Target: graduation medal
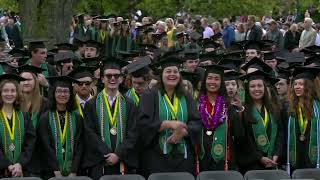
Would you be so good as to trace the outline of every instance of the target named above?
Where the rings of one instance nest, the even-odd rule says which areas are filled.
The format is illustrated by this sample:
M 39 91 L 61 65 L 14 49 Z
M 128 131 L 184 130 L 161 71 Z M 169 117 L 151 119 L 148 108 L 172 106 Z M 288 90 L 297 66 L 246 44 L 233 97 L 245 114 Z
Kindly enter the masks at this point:
M 259 145 L 264 146 L 267 144 L 267 139 L 265 135 L 260 135 L 260 137 L 259 135 L 257 139 L 259 144 Z
M 305 139 L 306 139 L 304 135 L 300 135 L 299 139 L 301 140 L 299 141 L 305 141 Z
M 9 149 L 12 153 L 15 149 L 15 146 L 12 142 L 9 146 Z
M 111 128 L 110 131 L 111 134 L 115 136 L 117 134 L 117 130 L 115 128 Z
M 208 131 L 210 130 L 206 131 L 206 133 L 209 137 L 210 136 L 212 135 L 212 131 Z
M 305 134 L 307 128 L 308 122 L 309 121 L 303 118 L 303 117 L 301 108 L 299 106 L 299 125 L 301 136 L 300 134 L 299 140 L 301 141 L 305 141 L 306 138 L 304 134 Z
M 222 145 L 220 144 L 216 144 L 213 149 L 214 153 L 215 154 L 219 156 L 224 152 L 224 149 Z

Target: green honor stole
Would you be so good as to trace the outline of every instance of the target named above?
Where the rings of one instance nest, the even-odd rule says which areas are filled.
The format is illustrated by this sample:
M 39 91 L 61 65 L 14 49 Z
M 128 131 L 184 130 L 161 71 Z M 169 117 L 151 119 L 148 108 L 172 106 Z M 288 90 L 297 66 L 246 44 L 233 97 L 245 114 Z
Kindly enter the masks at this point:
M 134 103 L 137 107 L 139 103 L 139 97 L 135 91 L 135 90 L 136 89 L 132 88 L 128 90 L 126 94 L 127 97 L 133 100 Z
M 7 118 L 7 116 L 3 109 L 1 110 L 0 117 L 1 121 L 0 122 L 0 127 L 1 143 L 3 152 L 5 157 L 13 164 L 17 163 L 18 160 L 20 156 L 22 148 L 24 136 L 24 120 L 23 113 L 20 111 L 15 111 L 15 109 L 13 109 L 12 114 L 12 125 L 10 128 L 10 124 Z
M 272 116 L 271 113 L 269 113 L 265 107 L 263 107 L 264 113 L 264 119 L 255 107 L 252 107 L 251 112 L 253 116 L 257 123 L 256 124 L 252 124 L 253 132 L 256 144 L 259 150 L 264 151 L 262 152 L 267 153 L 269 158 L 272 158 L 274 151 L 276 141 L 277 133 L 277 123 Z M 270 141 L 269 138 L 267 134 L 267 128 L 270 122 L 271 124 L 271 137 Z
M 300 131 L 301 135 L 299 138 L 300 141 L 304 141 L 305 139 L 304 135 L 306 130 L 307 124 L 309 121 L 311 124 L 310 133 L 310 137 L 308 153 L 309 158 L 310 162 L 314 164 L 318 163 L 317 160 L 319 161 L 318 154 L 318 141 L 319 141 L 318 137 L 319 119 L 320 115 L 319 112 L 320 108 L 320 104 L 319 101 L 314 100 L 313 105 L 313 115 L 310 121 L 306 120 L 303 119 L 303 112 L 302 114 L 300 107 L 299 110 L 299 114 L 298 118 L 299 118 L 298 124 Z M 297 139 L 296 130 L 296 120 L 294 116 L 290 116 L 289 118 L 288 127 L 288 150 L 287 165 L 291 165 L 290 164 L 294 167 L 296 167 L 296 143 Z
M 117 136 L 117 140 L 116 145 L 117 146 L 121 143 L 126 136 L 126 124 L 127 119 L 126 106 L 126 99 L 120 94 L 117 95 L 115 102 L 115 106 L 113 114 L 111 112 L 111 108 L 107 99 L 106 90 L 104 89 L 97 95 L 96 104 L 96 110 L 99 122 L 100 128 L 101 137 L 102 139 L 110 150 L 112 150 L 111 142 L 110 138 L 110 134 L 115 136 L 116 135 Z
M 64 176 L 68 176 L 71 172 L 72 162 L 74 151 L 76 128 L 76 123 L 75 112 L 70 113 L 66 112 L 64 116 L 65 120 L 64 126 L 63 129 L 62 129 L 58 112 L 56 110 L 55 112 L 51 111 L 49 113 L 49 121 L 50 127 L 55 144 L 55 148 L 56 156 L 58 161 L 60 173 Z
M 160 121 L 171 120 L 182 121 L 180 122 L 186 123 L 188 119 L 188 116 L 186 98 L 183 96 L 178 98 L 175 94 L 174 97 L 173 105 L 170 100 L 166 94 L 162 95 L 159 91 L 158 93 L 159 99 L 159 117 Z M 170 153 L 175 145 L 178 148 L 179 152 L 184 154 L 184 158 L 187 159 L 187 149 L 185 140 L 182 140 L 176 144 L 176 145 L 171 144 L 167 143 L 167 139 L 172 135 L 172 130 L 168 129 L 161 131 L 160 134 L 159 139 L 159 143 L 160 147 L 163 152 L 163 154 L 170 154 Z

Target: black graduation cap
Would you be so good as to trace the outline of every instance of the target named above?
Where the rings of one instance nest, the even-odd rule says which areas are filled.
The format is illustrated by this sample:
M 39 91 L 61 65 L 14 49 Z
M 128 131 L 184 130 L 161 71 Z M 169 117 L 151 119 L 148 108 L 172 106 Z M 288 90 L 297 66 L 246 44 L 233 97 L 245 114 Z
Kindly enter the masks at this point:
M 135 57 L 140 55 L 136 52 L 130 51 L 117 51 L 117 57 L 123 59 Z
M 4 72 L 2 73 L 16 73 L 16 67 L 13 66 L 9 63 L 5 61 L 0 61 L 0 66 L 2 66 Z
M 101 47 L 101 43 L 98 42 L 93 40 L 87 40 L 85 43 L 86 47 L 96 47 L 94 48 L 99 49 Z
M 10 54 L 12 57 L 17 58 L 22 58 L 27 56 L 27 55 L 26 51 L 21 49 L 14 48 L 7 53 Z
M 73 77 L 75 79 L 79 79 L 85 77 L 89 77 L 93 78 L 94 71 L 97 69 L 96 67 L 81 65 L 79 66 L 70 73 L 69 76 Z
M 237 59 L 224 58 L 222 59 L 218 62 L 218 66 L 219 65 L 231 70 L 238 70 L 242 61 Z
M 209 39 L 203 39 L 202 45 L 204 49 L 207 48 L 217 48 L 221 47 L 221 44 L 218 43 L 213 40 Z
M 196 41 L 197 41 L 202 38 L 202 34 L 196 32 L 192 32 L 191 34 L 190 32 L 190 38 Z
M 176 57 L 178 56 L 171 55 L 169 56 L 160 58 L 160 61 L 157 62 L 156 65 L 157 66 L 161 68 L 162 70 L 167 67 L 171 66 L 175 66 L 180 67 L 183 61 L 181 60 L 183 59 Z
M 38 48 L 46 48 L 45 44 L 43 43 L 48 41 L 45 39 L 28 39 L 30 40 L 26 40 L 29 44 L 29 48 L 28 46 L 29 51 L 32 51 Z
M 255 57 L 248 62 L 242 67 L 240 68 L 247 72 L 248 69 L 251 68 L 255 68 L 261 71 L 268 73 L 272 71 L 272 68 L 265 63 L 260 59 L 256 57 Z
M 199 50 L 193 49 L 187 49 L 189 50 L 185 50 L 183 53 L 184 56 L 183 57 L 184 60 L 194 60 L 199 58 Z
M 225 72 L 224 75 L 224 81 L 237 80 L 238 80 L 241 74 L 242 73 L 240 73 L 236 71 L 227 71 L 229 72 Z
M 93 57 L 91 58 L 86 58 L 82 59 L 82 60 L 84 64 L 85 65 L 91 67 L 96 67 L 98 69 L 101 65 L 101 57 Z
M 256 80 L 260 79 L 266 81 L 264 82 L 269 82 L 273 84 L 274 84 L 280 80 L 273 78 L 267 73 L 263 71 L 258 70 L 253 72 L 239 77 L 240 80 L 247 82 L 254 80 Z
M 146 56 L 147 57 L 138 58 L 140 59 L 132 63 L 127 66 L 128 72 L 130 74 L 134 77 L 140 77 L 144 75 L 149 73 L 150 69 L 148 66 L 151 64 L 151 59 Z
M 151 51 L 158 49 L 158 47 L 156 45 L 152 44 L 138 44 L 138 47 L 141 49 Z
M 210 73 L 214 73 L 222 75 L 224 74 L 224 70 L 226 70 L 228 69 L 224 67 L 219 65 L 212 64 L 212 65 L 205 66 L 201 66 L 206 69 L 206 74 Z
M 185 36 L 187 34 L 183 32 L 178 32 L 174 35 L 178 38 L 180 38 Z
M 68 43 L 58 43 L 53 46 L 56 46 L 58 50 L 68 50 L 72 51 L 74 47 L 72 44 Z
M 124 20 L 120 22 L 122 23 L 120 24 L 127 25 L 129 24 L 129 20 Z
M 104 15 L 100 15 L 97 19 L 99 21 L 103 23 L 104 22 L 108 22 L 109 21 L 108 17 Z
M 222 55 L 217 54 L 214 52 L 204 52 L 206 53 L 201 53 L 199 56 L 200 62 L 201 62 L 205 61 L 210 60 L 214 62 L 218 62 L 222 59 Z
M 16 81 L 18 82 L 28 80 L 16 74 L 10 73 L 6 73 L 8 74 L 4 74 L 0 75 L 0 82 L 4 80 L 11 80 Z
M 79 35 L 75 35 L 74 39 L 73 40 L 73 45 L 76 46 L 83 46 L 85 43 L 86 39 L 85 39 Z
M 129 63 L 126 61 L 124 61 L 120 59 L 113 57 L 105 57 L 103 58 L 102 59 L 102 70 L 111 69 L 117 69 L 121 70 L 121 68 L 128 65 Z
M 276 55 L 275 52 L 265 52 L 267 53 L 263 53 L 264 61 L 276 59 Z
M 306 65 L 315 64 L 315 66 L 320 66 L 320 55 L 316 55 L 306 58 L 306 62 L 303 64 Z
M 223 58 L 227 58 L 236 60 L 243 61 L 245 60 L 245 56 L 244 51 L 238 50 L 236 51 L 231 51 L 227 53 L 223 54 Z
M 193 83 L 197 76 L 197 74 L 192 72 L 184 71 L 180 71 L 180 73 L 183 79 L 186 80 L 191 81 L 189 82 Z
M 143 31 L 144 34 L 148 34 L 149 33 L 154 32 L 154 28 L 150 27 Z
M 49 83 L 51 86 L 55 86 L 60 83 L 69 85 L 70 87 L 72 84 L 73 83 L 79 82 L 78 81 L 69 76 L 52 76 L 47 78 L 49 82 Z
M 289 80 L 290 76 L 290 71 L 286 69 L 282 68 L 279 68 L 278 70 L 278 74 L 277 78 L 279 78 Z
M 219 33 L 215 34 L 209 38 L 212 39 L 214 41 L 222 37 L 222 33 Z
M 320 69 L 319 67 L 315 67 L 299 66 L 301 67 L 296 67 L 293 72 L 292 74 L 293 78 L 293 80 L 299 79 L 303 79 L 314 80 L 316 77 L 318 73 L 319 75 Z
M 303 63 L 305 62 L 305 58 L 304 53 L 298 52 L 293 52 L 289 53 L 286 53 L 286 57 L 285 57 L 288 63 Z
M 41 74 L 44 70 L 45 72 L 45 69 L 34 66 L 27 64 L 20 66 L 17 68 L 18 73 L 20 74 L 24 72 L 28 72 L 36 74 Z
M 255 49 L 259 51 L 266 51 L 271 50 L 270 47 L 271 45 L 272 47 L 272 43 L 270 46 L 269 42 L 259 41 L 247 41 L 245 45 L 244 44 L 244 49 L 246 50 L 251 49 Z
M 244 44 L 247 43 L 248 40 L 243 40 L 245 41 L 236 42 L 232 42 L 229 48 L 228 49 L 232 51 L 236 51 L 239 50 L 243 51 L 244 49 Z
M 314 45 L 312 46 L 307 47 L 304 49 L 310 50 L 312 52 L 316 53 L 320 53 L 320 46 Z
M 161 33 L 154 33 L 152 34 L 153 38 L 158 40 L 162 39 L 162 38 L 167 36 L 167 33 L 165 32 Z
M 69 63 L 75 59 L 75 57 L 74 53 L 68 51 L 66 52 L 61 52 L 54 55 L 54 61 L 56 65 L 63 65 L 63 63 Z

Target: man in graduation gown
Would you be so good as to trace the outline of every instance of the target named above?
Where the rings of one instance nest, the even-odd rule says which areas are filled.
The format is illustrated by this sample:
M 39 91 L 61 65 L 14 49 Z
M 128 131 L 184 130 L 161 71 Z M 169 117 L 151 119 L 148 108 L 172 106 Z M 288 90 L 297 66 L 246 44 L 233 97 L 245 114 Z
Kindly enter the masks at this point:
M 127 65 L 127 63 L 115 58 L 109 58 L 104 60 L 101 70 L 101 75 L 104 85 L 104 89 L 94 98 L 87 102 L 84 109 L 85 125 L 87 130 L 86 134 L 87 142 L 86 151 L 83 164 L 84 168 L 89 168 L 89 176 L 95 180 L 99 179 L 102 175 L 120 174 L 124 174 L 137 166 L 136 163 L 137 162 L 134 148 L 135 142 L 135 120 L 136 108 L 131 100 L 124 96 L 119 91 L 119 86 L 122 82 L 123 78 L 121 72 L 121 67 Z
M 43 89 L 43 91 L 42 91 L 45 97 L 46 97 L 47 91 L 46 89 L 48 88 L 49 84 L 46 78 L 47 78 L 50 76 L 56 76 L 58 75 L 54 67 L 50 65 L 46 62 L 47 54 L 47 50 L 44 44 L 44 40 L 33 40 L 29 41 L 29 50 L 31 53 L 31 57 L 27 62 L 27 64 L 42 68 L 42 69 L 46 70 L 41 73 L 43 74 L 38 74 L 38 78 L 39 82 Z

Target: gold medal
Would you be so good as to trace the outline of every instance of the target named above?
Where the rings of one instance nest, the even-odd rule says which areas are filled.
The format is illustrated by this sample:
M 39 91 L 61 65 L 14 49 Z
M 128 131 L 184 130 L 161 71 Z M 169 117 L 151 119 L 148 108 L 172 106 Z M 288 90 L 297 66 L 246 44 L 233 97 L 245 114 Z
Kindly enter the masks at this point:
M 222 145 L 220 144 L 216 144 L 213 149 L 214 154 L 215 154 L 219 156 L 223 154 L 224 153 L 224 149 Z
M 110 131 L 110 132 L 112 135 L 116 135 L 117 134 L 117 130 L 115 128 L 111 128 Z
M 9 146 L 9 149 L 12 153 L 15 149 L 15 146 L 12 142 Z
M 261 136 L 258 136 L 257 141 L 258 139 L 258 144 L 262 146 L 265 146 L 267 143 L 267 137 L 263 135 L 259 135 Z
M 306 139 L 304 135 L 300 135 L 300 139 L 299 137 L 300 141 L 305 141 L 305 139 Z
M 206 131 L 206 133 L 209 137 L 210 136 L 212 135 L 212 131 Z

